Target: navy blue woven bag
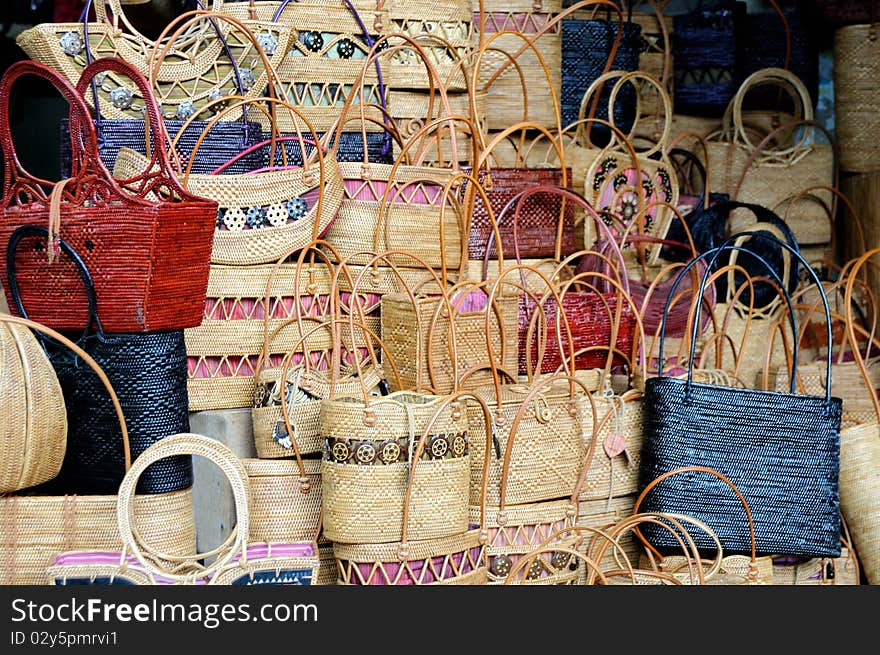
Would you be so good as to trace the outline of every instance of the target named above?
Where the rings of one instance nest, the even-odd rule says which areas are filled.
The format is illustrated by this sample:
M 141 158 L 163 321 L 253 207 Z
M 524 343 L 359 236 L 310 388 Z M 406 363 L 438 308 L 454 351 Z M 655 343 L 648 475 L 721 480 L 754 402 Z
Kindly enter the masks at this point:
M 793 354 L 792 382 L 788 393 L 719 386 L 693 382 L 693 365 L 701 307 L 698 303 L 693 327 L 687 379 L 658 376 L 647 380 L 644 398 L 645 433 L 640 474 L 640 491 L 663 474 L 682 467 L 703 466 L 725 475 L 739 488 L 751 507 L 758 555 L 782 554 L 809 557 L 838 557 L 840 550 L 839 487 L 838 483 L 842 400 L 830 397 L 831 359 L 827 360 L 826 394 L 820 397 L 796 394 L 797 350 Z M 642 504 L 642 511 L 686 514 L 704 521 L 717 535 L 726 553 L 751 553 L 751 536 L 742 519 L 742 505 L 723 481 L 691 473 L 676 476 L 653 489 Z M 658 361 L 663 360 L 663 342 L 669 305 L 680 282 L 701 259 L 709 260 L 697 298 L 701 298 L 715 259 L 726 251 L 740 249 L 729 240 L 718 248 L 704 253 L 682 269 L 674 282 L 664 312 Z M 769 235 L 749 232 L 753 238 L 772 240 L 800 262 L 821 294 L 826 315 L 827 340 L 831 348 L 831 321 L 827 300 L 818 277 L 795 249 Z M 657 549 L 674 549 L 679 545 L 666 531 L 644 527 L 645 536 Z M 775 270 L 767 263 L 768 276 L 778 284 L 788 306 L 794 334 L 798 334 L 791 298 Z M 711 552 L 716 547 L 708 534 L 696 533 L 692 535 L 698 547 Z

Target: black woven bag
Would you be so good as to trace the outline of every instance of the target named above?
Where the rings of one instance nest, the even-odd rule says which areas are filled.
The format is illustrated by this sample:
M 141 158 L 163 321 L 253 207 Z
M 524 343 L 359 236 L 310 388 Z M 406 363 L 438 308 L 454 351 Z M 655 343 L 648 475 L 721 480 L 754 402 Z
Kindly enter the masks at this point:
M 198 151 L 192 169 L 194 173 L 210 173 L 250 147 L 262 142 L 266 138 L 259 122 L 240 120 L 218 122 L 207 134 Z M 93 120 L 98 138 L 98 151 L 108 170 L 112 171 L 120 149 L 128 148 L 147 156 L 144 121 L 135 119 L 107 119 L 99 117 Z M 178 139 L 176 149 L 184 164 L 188 161 L 197 141 L 210 122 L 205 120 L 191 121 L 191 123 Z M 239 158 L 224 170 L 225 174 L 246 173 L 264 166 L 265 154 L 258 150 Z M 71 149 L 68 120 L 64 118 L 61 122 L 61 178 L 69 177 L 71 169 Z M 185 122 L 181 120 L 164 120 L 170 139 L 175 139 Z
M 562 23 L 561 40 L 561 85 L 560 106 L 562 126 L 566 127 L 577 121 L 583 97 L 593 82 L 603 74 L 621 24 L 614 20 L 596 19 L 564 19 Z M 638 70 L 641 45 L 641 26 L 628 20 L 622 23 L 622 36 L 610 69 L 629 72 Z M 629 132 L 635 120 L 637 93 L 632 85 L 621 86 L 615 102 L 613 124 L 625 133 Z M 607 84 L 600 93 L 594 117 L 608 122 L 608 106 L 613 84 Z M 603 125 L 593 125 L 590 129 L 590 141 L 599 148 L 605 146 L 610 138 L 609 130 Z M 588 108 L 584 118 L 590 117 Z
M 765 68 L 785 68 L 797 76 L 805 85 L 814 103 L 818 93 L 818 81 L 819 51 L 812 39 L 804 14 L 797 8 L 783 11 L 790 40 L 790 53 L 786 66 L 786 28 L 779 13 L 752 13 L 741 17 L 737 30 L 737 61 L 738 79 L 740 83 L 753 73 Z M 779 110 L 791 113 L 795 110 L 791 98 L 776 87 L 765 86 L 752 89 L 743 100 L 743 110 Z
M 698 302 L 693 328 L 687 380 L 661 376 L 647 379 L 644 399 L 645 417 L 640 489 L 665 473 L 686 466 L 705 466 L 725 475 L 740 489 L 752 509 L 758 554 L 783 554 L 810 557 L 837 557 L 840 553 L 839 489 L 838 482 L 842 400 L 830 397 L 831 359 L 827 360 L 825 397 L 796 395 L 797 349 L 793 354 L 793 372 L 789 393 L 719 386 L 693 382 L 693 366 L 701 306 Z M 681 513 L 700 519 L 716 532 L 726 553 L 749 553 L 752 541 L 742 519 L 742 506 L 724 482 L 691 474 L 664 481 L 647 496 L 641 511 Z M 739 248 L 729 241 L 695 259 L 679 273 L 667 300 L 661 331 L 658 361 L 663 361 L 663 340 L 670 301 L 683 277 L 700 259 L 710 261 L 697 298 L 701 298 L 715 259 L 727 250 Z M 785 248 L 804 266 L 821 295 L 825 309 L 829 350 L 832 338 L 829 306 L 818 276 L 793 248 L 777 240 L 777 247 Z M 647 539 L 659 549 L 673 549 L 679 544 L 662 530 L 644 528 Z M 695 531 L 693 537 L 700 549 L 714 550 L 714 543 L 709 536 Z M 789 293 L 783 290 L 795 335 L 798 331 Z M 776 272 L 765 262 L 769 276 L 782 286 Z M 754 238 L 776 240 L 771 236 L 755 234 Z
M 115 390 L 126 419 L 133 459 L 161 437 L 189 431 L 186 355 L 183 330 L 124 334 L 104 334 L 98 318 L 96 298 L 90 275 L 81 259 L 65 241 L 59 240 L 60 249 L 78 266 L 85 287 L 92 321 L 76 343 L 90 354 L 106 374 Z M 97 375 L 69 351 L 44 337 L 43 342 L 59 380 L 67 409 L 68 431 L 67 451 L 59 475 L 50 483 L 51 489 L 63 494 L 115 494 L 125 474 L 124 456 L 120 426 L 111 399 Z M 138 482 L 138 492 L 145 494 L 163 493 L 183 489 L 192 485 L 192 462 L 190 457 L 167 458 L 150 466 Z M 38 226 L 22 226 L 13 233 L 7 249 L 7 268 L 10 291 L 19 316 L 26 317 L 15 274 L 15 253 L 19 246 L 45 249 L 48 229 Z
M 745 14 L 745 3 L 728 0 L 700 1 L 697 9 L 686 14 L 674 16 L 671 44 L 674 66 L 674 105 L 676 114 L 721 115 L 738 89 L 736 61 L 736 17 Z

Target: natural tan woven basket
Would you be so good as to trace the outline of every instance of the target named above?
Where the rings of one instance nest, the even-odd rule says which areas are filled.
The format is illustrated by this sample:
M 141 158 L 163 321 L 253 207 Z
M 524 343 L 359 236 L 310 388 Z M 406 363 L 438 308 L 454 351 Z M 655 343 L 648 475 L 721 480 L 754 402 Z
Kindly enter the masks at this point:
M 473 47 L 475 38 L 471 0 L 386 0 L 382 0 L 379 6 L 388 6 L 390 23 L 387 29 L 388 35 L 403 34 L 415 39 L 423 45 L 429 62 L 436 68 L 436 76 L 448 91 L 463 91 L 467 89 L 465 75 L 459 62 Z M 388 66 L 396 87 L 402 89 L 423 89 L 429 86 L 430 79 L 419 54 L 409 48 L 405 48 L 393 53 Z M 395 36 L 388 39 L 391 46 L 400 42 Z
M 836 182 L 834 150 L 830 144 L 817 142 L 817 133 L 825 131 L 814 122 L 812 101 L 804 84 L 793 74 L 783 69 L 771 68 L 756 72 L 744 81 L 729 106 L 720 132 L 709 136 L 705 164 L 718 185 L 714 190 L 727 192 L 734 199 L 773 208 L 807 188 L 818 187 L 833 187 Z M 779 86 L 790 94 L 800 111 L 795 113 L 793 122 L 777 126 L 765 137 L 755 137 L 745 125 L 742 113 L 742 104 L 749 89 L 768 84 Z M 800 244 L 826 244 L 831 237 L 829 220 L 820 203 L 802 203 L 789 219 L 788 223 Z M 730 233 L 735 234 L 749 228 L 753 219 L 747 211 L 735 210 L 729 219 Z M 831 206 L 834 199 L 828 191 L 818 190 L 814 193 L 822 203 Z M 783 138 L 796 125 L 804 133 L 791 142 Z M 775 144 L 774 139 L 783 143 Z
M 295 543 L 313 540 L 320 526 L 322 488 L 320 478 L 320 459 L 282 460 L 242 459 L 242 463 L 248 475 L 250 491 L 250 541 L 260 543 Z
M 876 149 L 876 145 L 880 140 L 880 118 L 876 109 L 880 101 L 880 43 L 877 39 L 880 23 L 868 25 L 854 25 L 840 28 L 834 32 L 834 68 L 835 124 L 840 152 L 840 164 L 842 171 L 867 172 L 880 170 Z
M 411 392 L 398 392 L 378 398 L 369 398 L 362 390 L 361 397 L 323 401 L 320 414 L 320 434 L 329 441 L 322 465 L 324 533 L 333 543 L 378 544 L 402 541 L 401 518 L 412 468 L 417 465 L 420 475 L 414 477 L 409 518 L 406 528 L 411 539 L 417 541 L 461 534 L 467 530 L 468 479 L 470 468 L 468 417 L 462 403 L 449 403 L 440 397 Z M 414 458 L 423 452 L 430 453 L 423 462 Z
M 578 505 L 578 514 L 576 526 L 591 529 L 607 529 L 632 515 L 635 502 L 636 494 L 598 500 L 584 500 L 582 492 Z M 632 532 L 626 532 L 618 538 L 619 554 L 621 559 L 625 556 L 626 560 L 635 566 L 639 561 L 642 550 L 637 539 Z M 597 562 L 603 570 L 610 570 L 618 567 L 614 555 L 614 549 L 610 549 L 601 561 Z M 588 555 L 588 541 L 583 541 L 579 547 L 584 553 Z M 582 583 L 586 581 L 586 571 L 583 571 Z M 590 476 L 588 476 L 586 484 L 589 484 Z
M 150 82 L 165 119 L 185 119 L 198 113 L 219 94 L 242 94 L 249 97 L 261 96 L 271 73 L 274 57 L 261 46 L 255 34 L 264 34 L 276 43 L 275 52 L 286 52 L 294 35 L 284 26 L 267 22 L 238 19 L 212 11 L 187 12 L 174 19 L 155 41 L 146 38 L 128 21 L 117 0 L 92 3 L 97 19 L 88 24 L 88 42 L 92 60 L 105 57 L 119 57 L 138 69 Z M 89 60 L 85 44 L 83 23 L 40 24 L 21 33 L 16 41 L 29 57 L 48 65 L 75 84 Z M 143 101 L 123 77 L 110 72 L 98 86 L 102 116 L 109 119 L 142 118 Z M 113 92 L 121 88 L 128 92 L 122 101 L 112 102 Z M 220 9 L 223 1 L 215 0 L 211 8 Z M 85 94 L 84 99 L 92 106 L 92 94 Z M 110 6 L 113 16 L 108 18 L 105 4 Z M 230 114 L 226 117 L 231 121 L 241 115 Z M 223 36 L 226 45 L 218 38 L 217 29 Z M 233 62 L 239 68 L 237 77 Z
M 40 488 L 21 494 L 0 496 L 0 578 L 3 584 L 26 585 L 48 584 L 47 568 L 58 553 L 73 549 L 120 549 L 121 541 L 116 522 L 117 496 L 61 496 L 41 495 Z M 191 489 L 166 493 L 136 496 L 132 505 L 143 534 L 149 535 L 149 547 L 173 555 L 183 555 L 195 549 L 195 523 Z M 122 410 L 106 376 L 88 354 L 60 334 L 38 324 L 20 318 L 4 317 L 4 323 L 33 329 L 56 339 L 72 350 L 95 371 L 107 388 L 121 424 L 126 468 L 131 464 L 130 447 Z
M 288 50 L 275 61 L 279 95 L 297 108 L 315 129 L 322 131 L 334 129 L 349 95 L 355 89 L 369 51 L 360 20 L 367 29 L 372 42 L 384 35 L 390 23 L 387 9 L 380 8 L 376 2 L 356 0 L 349 6 L 342 3 L 334 4 L 318 0 L 290 0 L 282 7 L 281 0 L 225 3 L 222 11 L 242 20 L 255 16 L 259 20 L 270 24 L 276 22 L 293 33 Z M 383 92 L 392 82 L 386 61 L 379 59 L 364 74 L 364 101 L 381 106 Z M 293 132 L 288 116 L 281 114 L 278 118 L 282 132 Z M 366 130 L 375 132 L 380 129 L 377 123 L 367 123 Z M 382 120 L 381 111 L 367 109 L 372 117 Z M 383 79 L 380 86 L 378 67 Z
M 252 407 L 255 382 L 253 377 L 264 349 L 267 334 L 274 335 L 267 350 L 270 366 L 280 366 L 284 358 L 303 338 L 290 319 L 295 318 L 298 307 L 305 316 L 328 317 L 332 290 L 332 273 L 319 256 L 316 263 L 305 262 L 298 271 L 297 264 L 289 263 L 240 267 L 212 265 L 207 289 L 205 315 L 201 326 L 185 331 L 189 371 L 188 390 L 190 411 Z M 329 355 L 333 344 L 330 333 L 319 333 L 309 340 L 308 348 L 318 359 L 312 363 L 319 370 L 328 370 L 330 365 Z M 364 323 L 374 333 L 379 335 L 378 298 L 368 294 L 364 305 L 368 313 Z M 267 302 L 270 308 L 268 327 L 265 319 Z M 305 291 L 297 297 L 296 289 Z
M 527 121 L 552 129 L 559 129 L 559 95 L 561 87 L 561 19 L 556 19 L 563 11 L 562 0 L 515 0 L 511 2 L 496 0 L 474 1 L 474 18 L 479 34 L 479 45 L 471 59 L 477 88 L 486 90 L 492 110 L 489 116 L 488 129 L 503 130 L 515 123 Z M 479 13 L 481 3 L 483 14 Z
M 25 326 L 6 323 L 4 314 L 0 315 L 0 430 L 0 493 L 9 493 L 49 481 L 59 473 L 66 452 L 67 434 L 67 416 L 61 388 L 54 370 L 41 345 L 33 333 Z

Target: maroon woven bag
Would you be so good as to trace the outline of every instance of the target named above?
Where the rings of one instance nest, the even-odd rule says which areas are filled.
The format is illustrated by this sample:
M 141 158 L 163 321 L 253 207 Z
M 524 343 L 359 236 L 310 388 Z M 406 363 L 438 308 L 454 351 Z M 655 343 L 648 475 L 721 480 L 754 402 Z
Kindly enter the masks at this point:
M 518 247 L 519 223 L 531 199 L 554 197 L 560 201 L 564 198 L 568 207 L 581 209 L 586 215 L 592 217 L 597 229 L 611 245 L 611 256 L 603 259 L 600 255 L 593 270 L 579 270 L 575 280 L 560 294 L 563 309 L 571 335 L 571 344 L 560 344 L 557 332 L 557 302 L 549 293 L 544 298 L 522 293 L 519 298 L 519 374 L 527 374 L 529 366 L 539 361 L 539 343 L 543 346 L 540 373 L 558 372 L 562 364 L 562 350 L 576 353 L 574 369 L 605 368 L 610 346 L 614 351 L 612 366 L 624 365 L 632 354 L 637 323 L 633 306 L 622 294 L 630 294 L 623 258 L 609 228 L 582 196 L 564 187 L 544 185 L 532 187 L 514 194 L 498 214 L 499 229 L 508 214 L 512 214 L 513 251 L 521 264 L 522 254 Z M 593 271 L 620 283 L 621 291 L 602 291 L 599 282 L 590 278 Z M 484 278 L 488 272 L 488 248 L 483 259 Z M 544 314 L 533 320 L 539 301 Z M 577 258 L 570 256 L 560 264 L 560 269 Z M 494 242 L 494 233 L 488 239 L 489 250 Z M 612 329 L 617 323 L 616 339 Z M 567 333 L 561 337 L 567 341 Z
M 544 194 L 527 198 L 518 219 L 517 247 L 523 258 L 565 257 L 581 249 L 583 241 L 583 223 L 575 224 L 575 211 L 571 203 L 564 204 L 562 197 Z M 562 168 L 493 168 L 478 171 L 476 177 L 486 191 L 492 215 L 497 216 L 512 198 L 524 190 L 539 186 L 566 186 L 563 182 L 571 180 L 571 169 L 567 168 L 564 176 Z M 479 195 L 475 201 L 469 236 L 469 259 L 480 261 L 488 252 L 491 259 L 498 259 L 497 247 L 488 247 L 492 233 L 491 218 L 482 199 Z M 501 229 L 502 252 L 513 252 L 515 248 L 513 231 Z M 563 225 L 559 254 L 556 247 L 560 217 Z
M 10 67 L 0 81 L 0 144 L 6 164 L 0 214 L 0 253 L 5 254 L 12 231 L 23 225 L 48 226 L 51 234 L 66 241 L 81 256 L 93 278 L 103 327 L 108 332 L 138 332 L 195 327 L 202 322 L 217 204 L 188 194 L 173 175 L 164 146 L 168 138 L 148 83 L 136 69 L 118 58 L 100 58 L 86 68 L 76 90 L 49 67 L 33 62 L 19 62 Z M 24 76 L 36 76 L 51 82 L 70 102 L 70 131 L 73 156 L 71 178 L 55 183 L 30 176 L 19 161 L 11 135 L 9 116 L 10 94 L 15 81 Z M 123 182 L 114 179 L 101 161 L 90 114 L 81 96 L 95 76 L 109 71 L 130 78 L 144 97 L 153 143 L 150 168 L 137 178 Z M 15 264 L 23 302 L 30 310 L 32 319 L 59 330 L 81 330 L 89 318 L 78 269 L 65 257 L 54 257 L 53 246 L 48 251 L 35 240 L 24 240 L 17 250 Z M 4 267 L 0 274 L 8 298 L 7 272 Z

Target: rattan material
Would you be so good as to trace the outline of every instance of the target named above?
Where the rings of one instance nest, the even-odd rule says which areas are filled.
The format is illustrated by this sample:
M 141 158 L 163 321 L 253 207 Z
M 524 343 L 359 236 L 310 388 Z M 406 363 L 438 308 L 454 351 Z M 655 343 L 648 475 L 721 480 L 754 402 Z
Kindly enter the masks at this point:
M 574 525 L 577 512 L 570 500 L 510 506 L 503 509 L 496 506 L 489 506 L 487 514 L 487 523 L 489 538 L 486 550 L 489 565 L 488 584 L 503 584 L 511 567 L 521 558 L 530 553 L 539 545 L 558 531 Z M 552 566 L 549 561 L 552 554 L 548 553 L 548 557 L 542 559 L 533 570 L 522 572 L 522 581 L 526 584 L 572 584 L 580 578 L 580 564 L 573 569 L 569 568 L 570 560 L 566 559 L 564 565 L 559 567 Z M 575 542 L 573 537 L 553 541 L 553 545 L 568 546 Z M 476 523 L 479 516 L 479 507 L 471 505 L 471 521 Z
M 637 492 L 643 437 L 643 425 L 644 415 L 641 391 L 629 390 L 622 395 L 596 399 L 598 424 L 597 443 L 585 482 L 579 497 L 582 507 L 584 502 L 615 499 L 624 496 L 629 496 Z
M 378 8 L 376 3 L 357 1 L 348 6 L 344 3 L 330 4 L 317 0 L 290 0 L 278 14 L 277 23 L 293 32 L 288 49 L 275 64 L 281 96 L 302 112 L 303 116 L 318 130 L 328 130 L 334 127 L 348 96 L 356 86 L 369 50 L 362 27 L 366 27 L 373 43 L 383 35 L 390 23 L 387 9 Z M 226 3 L 221 11 L 242 20 L 249 18 L 252 9 L 260 21 L 271 22 L 282 5 L 278 0 L 266 1 L 260 0 L 252 4 L 246 2 Z M 382 105 L 382 90 L 375 64 L 371 64 L 370 69 L 365 72 L 363 96 L 366 103 Z M 386 89 L 391 81 L 386 60 L 379 58 L 379 67 L 382 72 L 382 81 Z M 292 126 L 287 116 L 279 116 L 281 128 L 287 133 Z M 368 122 L 364 125 L 369 132 L 380 129 L 377 124 Z M 381 113 L 367 109 L 369 115 L 381 121 Z M 353 104 L 354 111 L 359 111 L 358 104 Z
M 713 575 L 706 575 L 704 585 L 747 585 L 749 578 L 750 566 L 754 566 L 763 584 L 777 584 L 775 577 L 776 569 L 772 557 L 768 556 L 758 558 L 752 563 L 750 556 L 742 555 L 728 555 L 722 557 L 720 569 Z M 682 556 L 672 555 L 663 558 L 662 562 L 657 563 L 657 569 L 664 572 L 670 573 L 685 584 L 695 584 L 688 570 L 686 558 Z M 638 564 L 644 569 L 652 569 L 651 560 L 643 554 Z M 703 562 L 704 569 L 708 567 L 708 562 Z
M 390 21 L 387 30 L 388 34 L 401 33 L 417 39 L 421 35 L 434 35 L 447 41 L 453 49 L 427 40 L 420 43 L 426 51 L 439 76 L 440 80 L 449 91 L 466 91 L 465 75 L 458 63 L 460 58 L 468 54 L 474 43 L 474 28 L 472 8 L 472 0 L 390 0 L 387 4 Z M 423 62 L 413 51 L 405 49 L 394 53 L 388 65 L 396 88 L 405 89 L 424 89 L 430 85 Z M 393 46 L 396 41 L 392 38 L 388 42 Z
M 403 90 L 393 89 L 388 92 L 388 109 L 404 142 L 413 136 L 432 120 L 441 117 L 443 106 L 438 93 L 434 93 L 433 98 L 427 90 Z M 470 92 L 447 92 L 447 98 L 451 114 L 469 117 L 473 122 L 474 126 L 485 130 L 490 112 L 489 92 L 481 90 Z M 432 138 L 423 156 L 425 163 L 431 163 L 448 161 L 452 157 L 456 157 L 458 163 L 468 164 L 472 156 L 473 144 L 469 134 L 457 134 L 457 152 L 453 151 L 449 136 L 443 136 L 440 140 L 440 151 Z
M 164 149 L 155 149 L 152 174 L 132 180 L 125 188 L 101 166 L 91 121 L 82 123 L 83 138 L 76 154 L 82 161 L 76 176 L 47 189 L 49 183 L 29 175 L 21 165 L 8 168 L 4 186 L 3 219 L 0 223 L 0 251 L 4 251 L 12 232 L 21 225 L 49 226 L 81 255 L 94 280 L 104 326 L 108 332 L 131 332 L 185 328 L 199 323 L 217 205 L 186 193 L 174 176 Z M 43 251 L 24 247 L 15 258 L 25 303 L 35 320 L 61 330 L 82 330 L 88 319 L 81 280 L 71 262 L 61 257 L 57 263 Z M 98 59 L 85 70 L 77 91 L 54 71 L 34 62 L 20 61 L 8 69 L 2 80 L 0 134 L 5 161 L 17 161 L 9 126 L 8 103 L 15 80 L 23 77 L 38 77 L 53 84 L 71 104 L 71 116 L 76 119 L 89 115 L 81 94 L 93 77 L 111 72 L 130 77 L 137 87 L 148 92 L 148 83 L 137 71 L 121 59 Z M 161 119 L 151 96 L 147 114 L 153 133 L 161 133 Z M 0 279 L 9 293 L 6 267 L 1 268 Z
M 320 585 L 336 585 L 338 577 L 337 563 L 333 551 L 333 545 L 328 545 L 324 546 L 319 546 L 319 567 L 313 584 Z
M 302 462 L 306 475 L 302 475 L 299 465 L 295 460 L 280 460 L 242 459 L 244 468 L 248 475 L 250 492 L 250 541 L 258 543 L 299 543 L 313 540 L 318 531 L 321 515 L 322 486 L 320 476 L 320 459 L 306 459 Z
M 400 544 L 396 543 L 368 545 L 358 545 L 334 543 L 333 550 L 337 562 L 339 574 L 339 585 L 486 585 L 485 547 L 481 541 L 481 529 L 471 529 L 462 533 L 442 538 L 422 541 L 409 541 L 406 545 L 405 557 L 401 558 Z
M 408 463 L 410 455 L 401 454 L 400 461 L 386 465 L 377 458 L 373 464 L 336 463 L 327 452 L 321 466 L 323 493 L 323 523 L 325 536 L 335 543 L 378 544 L 400 541 L 403 535 L 402 519 L 406 492 L 411 473 L 415 467 L 408 531 L 410 539 L 416 541 L 435 539 L 463 533 L 467 530 L 468 478 L 470 474 L 470 455 L 454 456 L 449 453 L 441 459 L 425 459 Z M 320 415 L 320 431 L 324 438 L 386 441 L 402 440 L 412 452 L 428 427 L 433 435 L 446 435 L 451 442 L 453 435 L 468 434 L 468 416 L 459 403 L 444 407 L 440 416 L 429 426 L 430 419 L 441 406 L 442 397 L 399 391 L 386 397 L 372 399 L 369 403 L 354 398 L 323 401 Z
M 742 109 L 748 90 L 768 85 L 780 87 L 790 94 L 802 111 L 794 114 L 796 120 L 813 121 L 812 99 L 802 81 L 783 69 L 774 68 L 758 71 L 744 81 L 728 107 L 724 131 L 710 136 L 705 162 L 712 178 L 714 191 L 723 191 L 740 201 L 774 208 L 809 188 L 834 186 L 834 151 L 830 144 L 817 142 L 818 129 L 803 126 L 804 134 L 793 143 L 776 146 L 766 143 L 764 138 L 754 136 L 747 128 Z M 821 202 L 801 202 L 786 220 L 800 244 L 824 244 L 831 240 L 831 229 L 827 214 L 821 203 L 830 206 L 831 192 L 819 189 L 812 192 Z M 730 219 L 730 235 L 747 230 L 753 219 L 746 212 L 734 211 Z M 771 134 L 782 135 L 786 127 L 780 124 Z
M 0 314 L 0 431 L 0 493 L 9 493 L 48 481 L 58 474 L 66 451 L 68 426 L 64 400 L 59 382 L 44 350 L 28 328 L 18 325 L 5 323 Z
M 575 393 L 564 380 L 546 383 L 526 408 L 515 435 L 511 432 L 514 420 L 524 401 L 535 385 L 522 384 L 502 385 L 500 400 L 493 385 L 474 390 L 474 394 L 483 399 L 496 414 L 495 427 L 496 452 L 502 455 L 491 460 L 487 496 L 487 502 L 494 506 L 502 502 L 503 458 L 513 438 L 505 503 L 513 506 L 570 496 L 583 469 L 587 442 L 593 432 L 592 415 L 580 388 L 575 386 Z M 470 437 L 472 454 L 470 496 L 472 505 L 478 501 L 482 484 L 482 464 L 486 439 L 485 428 L 478 420 L 479 406 L 468 404 L 468 410 L 471 415 Z
M 858 576 L 859 570 L 854 554 L 850 549 L 843 547 L 839 558 L 815 558 L 804 561 L 782 557 L 774 559 L 774 566 L 773 575 L 774 585 L 797 586 L 828 586 L 832 585 L 843 586 L 850 586 L 860 584 Z
M 195 12 L 188 12 L 175 19 L 160 36 L 163 41 L 158 44 L 141 36 L 125 17 L 114 12 L 115 17 L 109 20 L 98 19 L 87 26 L 90 56 L 93 60 L 117 57 L 137 68 L 143 75 L 149 76 L 154 61 L 155 83 L 151 86 L 165 118 L 185 119 L 196 113 L 212 100 L 211 92 L 218 88 L 223 95 L 242 93 L 249 97 L 261 96 L 269 78 L 265 64 L 274 62 L 273 55 L 258 47 L 257 34 L 271 35 L 277 44 L 274 52 L 287 52 L 293 35 L 285 26 L 265 21 L 239 20 L 213 12 L 201 14 L 200 19 Z M 17 42 L 29 57 L 50 66 L 75 84 L 90 58 L 85 46 L 83 23 L 46 23 L 31 28 L 18 35 Z M 98 87 L 102 116 L 111 119 L 142 118 L 143 93 L 133 88 L 125 77 L 112 71 Z M 111 100 L 111 93 L 120 86 L 131 92 L 132 102 L 117 107 Z M 225 42 L 226 48 L 208 19 L 213 18 Z M 70 55 L 65 50 L 62 39 L 71 40 Z M 104 13 L 104 6 L 95 1 L 95 10 Z M 173 45 L 167 39 L 182 30 Z M 91 107 L 94 101 L 89 92 L 84 97 Z
M 253 377 L 265 340 L 264 309 L 268 283 L 274 265 L 259 265 L 243 267 L 212 265 L 209 280 L 202 324 L 185 332 L 189 371 L 188 390 L 191 411 L 252 407 L 255 383 Z M 283 356 L 298 346 L 302 353 L 301 338 L 295 322 L 285 330 L 284 324 L 294 317 L 298 305 L 310 316 L 326 316 L 331 290 L 331 276 L 326 266 L 304 267 L 298 281 L 295 264 L 283 264 L 278 267 L 269 295 L 272 311 L 268 329 L 273 336 L 268 353 L 272 365 L 280 365 Z M 315 359 L 313 363 L 317 370 L 329 369 L 329 353 L 333 344 L 328 333 L 321 332 L 309 341 L 308 346 Z M 379 308 L 375 297 L 368 293 L 364 306 L 369 314 Z M 379 319 L 374 315 L 368 315 L 365 322 L 368 328 L 379 334 Z M 294 301 L 297 288 L 306 288 L 298 303 Z
M 211 263 L 230 265 L 249 265 L 274 262 L 285 252 L 304 246 L 327 232 L 339 209 L 343 195 L 342 180 L 333 151 L 324 156 L 322 168 L 313 157 L 309 165 L 285 170 L 270 170 L 262 172 L 222 175 L 191 174 L 181 178 L 190 193 L 216 201 L 219 206 L 211 256 Z M 123 148 L 117 158 L 113 174 L 127 179 L 148 166 L 148 160 L 133 151 Z M 304 205 L 302 209 L 290 206 L 297 203 Z
M 880 139 L 880 119 L 876 111 L 880 96 L 880 42 L 877 37 L 880 29 L 877 24 L 848 26 L 837 30 L 834 35 L 834 65 L 835 124 L 839 148 L 841 169 L 846 171 L 865 172 L 880 170 L 875 145 Z
M 613 498 L 607 498 L 600 500 L 584 500 L 582 494 L 578 506 L 577 526 L 606 530 L 624 519 L 632 516 L 636 495 L 632 494 Z M 602 570 L 611 570 L 621 568 L 618 562 L 624 563 L 628 561 L 635 568 L 638 564 L 642 549 L 634 534 L 630 531 L 622 535 L 618 540 L 620 550 L 613 548 L 609 549 L 601 561 L 597 562 Z M 581 551 L 588 555 L 589 537 L 578 546 Z M 581 581 L 586 582 L 586 570 Z M 619 555 L 615 558 L 615 549 Z
M 558 98 L 561 87 L 562 42 L 560 21 L 550 24 L 562 11 L 562 0 L 516 0 L 512 1 L 486 0 L 482 3 L 485 20 L 483 29 L 486 39 L 502 31 L 513 31 L 533 39 L 534 48 L 525 49 L 516 59 L 516 66 L 509 64 L 509 56 L 525 46 L 523 38 L 508 33 L 493 39 L 482 56 L 477 82 L 481 89 L 491 81 L 487 91 L 492 110 L 489 116 L 488 127 L 492 130 L 503 130 L 515 123 L 525 120 L 549 128 L 557 128 L 559 117 L 548 88 L 548 82 Z M 479 2 L 474 0 L 474 20 L 476 28 L 480 28 Z M 527 116 L 524 116 L 523 95 L 524 86 L 527 94 Z M 536 50 L 549 71 L 549 82 Z M 507 64 L 506 69 L 493 81 L 496 72 Z
M 439 393 L 448 393 L 458 387 L 471 389 L 488 383 L 489 375 L 485 372 L 477 373 L 461 381 L 465 373 L 488 360 L 486 328 L 487 310 L 489 314 L 491 346 L 503 369 L 513 371 L 517 369 L 518 350 L 511 337 L 517 333 L 517 297 L 512 295 L 500 295 L 495 299 L 494 308 L 471 311 L 456 311 L 455 299 L 451 300 L 453 309 L 451 329 L 449 313 L 441 296 L 416 295 L 415 308 L 408 294 L 397 293 L 384 296 L 382 300 L 382 333 L 390 354 L 398 367 L 403 388 L 430 388 Z M 454 334 L 458 365 L 454 364 L 449 342 L 450 334 Z M 393 387 L 397 381 L 388 380 Z
M 446 210 L 442 212 L 444 187 L 453 179 L 454 172 L 449 169 L 420 166 L 342 163 L 340 167 L 345 186 L 345 194 L 337 216 L 324 238 L 334 245 L 339 257 L 346 258 L 363 251 L 380 253 L 390 250 L 406 251 L 418 257 L 431 267 L 439 268 L 444 264 L 441 252 L 445 254 L 445 264 L 448 269 L 458 269 L 462 259 L 462 219 L 446 201 Z M 414 262 L 401 258 L 400 266 L 414 266 Z M 445 250 L 441 251 L 439 239 L 442 229 Z
M 880 529 L 877 518 L 880 513 L 880 426 L 874 422 L 848 428 L 841 433 L 840 470 L 840 493 L 841 509 L 852 536 L 853 545 L 859 555 L 864 573 L 869 583 L 880 584 Z

